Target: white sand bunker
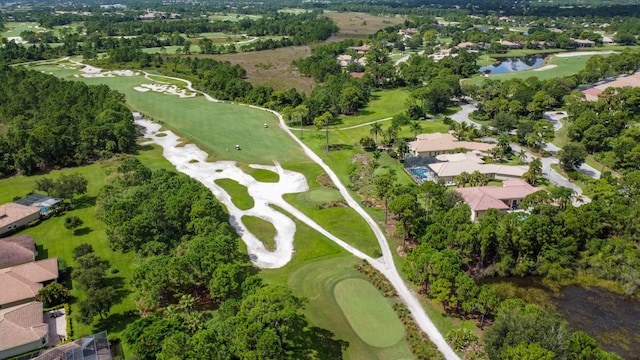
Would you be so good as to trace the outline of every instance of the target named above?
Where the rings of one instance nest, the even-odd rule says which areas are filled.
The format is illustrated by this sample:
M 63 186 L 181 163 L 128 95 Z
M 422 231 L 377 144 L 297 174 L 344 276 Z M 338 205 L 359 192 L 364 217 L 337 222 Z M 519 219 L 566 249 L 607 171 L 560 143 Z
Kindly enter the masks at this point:
M 552 64 L 548 64 L 550 65 L 546 65 L 539 68 L 533 69 L 533 71 L 543 71 L 555 68 L 558 65 Z
M 585 56 L 598 55 L 607 54 L 620 53 L 617 51 L 607 50 L 609 51 L 585 51 L 571 52 L 567 52 L 555 54 L 556 57 L 562 57 L 560 58 L 567 57 Z
M 230 215 L 230 222 L 247 246 L 249 255 L 256 266 L 263 268 L 278 268 L 283 266 L 291 260 L 293 253 L 293 242 L 296 229 L 296 225 L 292 219 L 270 207 L 269 203 L 285 208 L 290 207 L 283 198 L 283 194 L 308 191 L 308 187 L 305 176 L 300 173 L 282 169 L 278 163 L 274 166 L 250 165 L 251 167 L 273 171 L 279 174 L 280 180 L 276 183 L 266 183 L 260 182 L 244 172 L 232 161 L 206 162 L 207 154 L 192 143 L 178 147 L 180 141 L 178 136 L 169 131 L 158 132 L 161 126 L 143 118 L 139 113 L 134 113 L 135 123 L 145 129 L 145 137 L 152 139 L 148 142 L 156 143 L 163 147 L 163 156 L 180 171 L 201 182 L 226 206 Z M 276 235 L 274 239 L 277 248 L 273 251 L 268 250 L 262 242 L 245 227 L 241 220 L 244 215 L 258 217 L 273 224 L 276 230 Z M 247 187 L 248 193 L 254 200 L 254 208 L 247 210 L 240 210 L 232 203 L 230 195 L 222 188 L 215 184 L 214 180 L 227 178 L 232 179 Z M 163 133 L 167 136 L 157 137 L 157 133 Z
M 198 94 L 196 92 L 192 92 L 185 89 L 180 88 L 176 85 L 163 83 L 164 84 L 142 84 L 139 86 L 134 87 L 134 90 L 141 92 L 151 91 L 173 95 L 175 95 L 181 98 L 187 98 L 194 97 Z
M 89 65 L 85 65 L 80 71 L 83 73 L 80 76 L 87 78 L 104 77 L 127 76 L 137 76 L 141 74 L 139 72 L 135 72 L 131 70 L 119 70 L 103 71 L 102 69 L 94 67 Z

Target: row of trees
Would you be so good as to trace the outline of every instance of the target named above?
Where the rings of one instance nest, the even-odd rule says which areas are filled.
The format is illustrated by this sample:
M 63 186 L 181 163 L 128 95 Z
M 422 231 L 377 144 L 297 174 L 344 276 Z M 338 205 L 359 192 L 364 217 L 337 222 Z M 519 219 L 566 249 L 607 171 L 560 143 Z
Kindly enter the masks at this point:
M 140 258 L 130 283 L 137 291 L 137 306 L 144 314 L 149 314 L 130 324 L 123 334 L 123 339 L 140 359 L 222 359 L 231 358 L 246 359 L 271 358 L 288 359 L 311 358 L 320 354 L 327 354 L 333 358 L 339 358 L 346 344 L 330 339 L 333 335 L 326 331 L 310 327 L 301 311 L 304 307 L 304 300 L 295 296 L 284 285 L 264 285 L 246 255 L 238 250 L 239 239 L 228 222 L 228 215 L 207 188 L 185 175 L 163 171 L 151 171 L 134 159 L 126 159 L 118 171 L 120 177 L 104 189 L 98 199 L 98 216 L 105 222 L 112 247 L 137 252 Z
M 95 159 L 109 157 L 116 153 L 127 153 L 135 150 L 135 139 L 137 134 L 130 111 L 125 107 L 123 95 L 111 90 L 106 85 L 88 86 L 80 82 L 64 81 L 52 76 L 33 71 L 0 66 L 0 88 L 4 94 L 8 94 L 0 105 L 0 122 L 5 129 L 0 138 L 0 149 L 3 155 L 0 159 L 0 176 L 8 176 L 18 171 L 28 176 L 38 170 L 84 164 Z

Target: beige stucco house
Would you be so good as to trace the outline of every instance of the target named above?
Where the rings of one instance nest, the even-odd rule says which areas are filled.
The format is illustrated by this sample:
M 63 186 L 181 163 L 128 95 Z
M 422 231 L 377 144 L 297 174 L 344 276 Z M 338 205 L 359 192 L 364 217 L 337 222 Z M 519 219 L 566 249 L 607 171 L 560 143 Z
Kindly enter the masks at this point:
M 482 218 L 488 209 L 494 208 L 505 212 L 518 209 L 519 205 L 526 196 L 543 189 L 541 188 L 532 186 L 523 180 L 512 180 L 503 182 L 503 186 L 487 186 L 463 188 L 456 188 L 453 190 L 461 195 L 465 203 L 471 208 L 471 220 L 476 221 Z

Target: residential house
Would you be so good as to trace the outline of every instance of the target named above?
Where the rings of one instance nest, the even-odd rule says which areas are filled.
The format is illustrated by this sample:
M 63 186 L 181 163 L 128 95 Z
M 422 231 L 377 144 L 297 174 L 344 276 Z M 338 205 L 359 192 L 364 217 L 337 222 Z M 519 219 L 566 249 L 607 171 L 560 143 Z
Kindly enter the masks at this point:
M 584 48 L 591 47 L 595 46 L 596 43 L 593 41 L 586 39 L 574 39 L 574 40 L 576 43 L 578 48 Z
M 612 38 L 608 36 L 604 36 L 603 34 L 602 39 L 602 43 L 605 45 L 613 45 L 615 44 L 615 40 Z
M 44 322 L 43 307 L 42 303 L 33 301 L 25 304 L 6 309 L 0 309 L 0 359 L 4 359 L 41 348 L 48 344 L 49 325 Z
M 410 149 L 410 153 L 415 156 L 432 157 L 443 154 L 448 154 L 458 152 L 457 150 L 463 148 L 469 151 L 487 152 L 494 148 L 496 145 L 477 142 L 464 141 L 460 141 L 454 137 L 451 133 L 433 133 L 431 134 L 421 134 L 416 137 L 416 140 L 408 143 Z
M 28 302 L 33 301 L 39 290 L 46 284 L 57 279 L 59 275 L 57 258 L 50 258 L 42 260 L 0 269 L 0 301 L 0 309 L 14 306 Z
M 0 239 L 0 269 L 35 261 L 36 254 L 37 254 L 34 241 L 29 235 L 21 235 Z
M 371 46 L 367 44 L 363 44 L 365 45 L 354 47 L 350 47 L 355 50 L 357 54 L 365 54 L 370 50 Z
M 464 172 L 471 173 L 477 171 L 484 175 L 489 179 L 504 180 L 520 179 L 529 168 L 525 166 L 512 166 L 496 164 L 486 164 L 468 160 L 462 161 L 451 161 L 434 163 L 428 165 L 432 173 L 435 180 L 451 186 L 455 184 L 455 178 Z
M 543 189 L 535 187 L 522 180 L 511 180 L 503 182 L 503 186 L 487 186 L 463 188 L 455 188 L 454 190 L 461 195 L 465 203 L 471 208 L 471 220 L 476 221 L 482 218 L 488 209 L 494 208 L 505 212 L 519 209 L 520 204 L 527 195 L 534 193 Z
M 509 41 L 501 39 L 497 42 L 500 44 L 504 46 L 508 49 L 521 49 L 522 47 L 523 46 L 519 43 Z
M 475 43 L 471 42 L 464 42 L 457 44 L 455 47 L 459 49 L 470 48 L 475 48 L 477 45 Z
M 8 203 L 0 205 L 0 236 L 13 232 L 20 228 L 25 227 L 30 223 L 40 218 L 40 207 L 26 206 L 14 203 Z
M 353 59 L 351 55 L 344 54 L 340 54 L 336 59 L 339 65 L 344 68 L 345 67 L 346 67 L 351 63 Z

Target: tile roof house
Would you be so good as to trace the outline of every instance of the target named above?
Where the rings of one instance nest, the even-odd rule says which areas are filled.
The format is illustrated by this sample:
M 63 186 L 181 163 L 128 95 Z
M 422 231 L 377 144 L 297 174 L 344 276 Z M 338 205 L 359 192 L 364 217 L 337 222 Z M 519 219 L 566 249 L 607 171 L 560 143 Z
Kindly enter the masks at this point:
M 434 133 L 430 134 L 421 134 L 417 136 L 415 141 L 409 142 L 410 151 L 414 156 L 433 157 L 442 154 L 452 153 L 457 149 L 464 148 L 470 151 L 476 150 L 482 152 L 487 152 L 496 146 L 496 145 L 477 142 L 461 141 L 457 140 L 451 133 Z
M 488 209 L 494 208 L 504 212 L 518 209 L 518 206 L 527 195 L 534 193 L 543 189 L 541 188 L 532 186 L 523 180 L 510 180 L 504 182 L 502 187 L 496 186 L 487 186 L 463 188 L 456 188 L 453 190 L 461 195 L 465 203 L 471 208 L 471 220 L 476 221 L 483 217 Z
M 529 169 L 525 166 L 511 166 L 495 164 L 489 164 L 479 163 L 475 161 L 467 160 L 461 161 L 451 161 L 434 163 L 427 166 L 432 170 L 435 181 L 440 181 L 448 185 L 455 185 L 454 179 L 463 172 L 472 173 L 477 171 L 485 175 L 490 179 L 507 180 L 520 179 L 525 172 Z
M 0 269 L 0 300 L 0 308 L 5 308 L 32 301 L 43 286 L 43 284 L 49 282 L 58 278 L 58 267 L 57 258 L 50 258 L 42 260 Z
M 0 240 L 0 269 L 16 265 L 18 265 L 35 261 L 36 251 L 34 239 L 27 235 L 20 235 L 6 238 Z
M 32 302 L 25 304 L 6 309 L 0 309 L 0 359 L 11 357 L 40 348 L 47 345 L 48 339 L 49 326 L 44 321 L 42 302 Z
M 40 208 L 33 206 L 26 206 L 14 203 L 8 203 L 0 205 L 0 236 L 7 234 L 27 225 L 31 222 L 40 219 Z

